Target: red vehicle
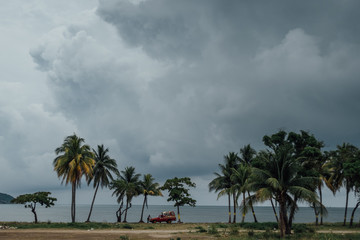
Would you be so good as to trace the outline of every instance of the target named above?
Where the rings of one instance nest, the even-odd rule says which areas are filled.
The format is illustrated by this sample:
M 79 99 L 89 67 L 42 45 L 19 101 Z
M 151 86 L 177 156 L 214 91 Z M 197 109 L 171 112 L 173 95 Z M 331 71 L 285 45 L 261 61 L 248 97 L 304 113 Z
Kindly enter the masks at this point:
M 158 217 L 152 218 L 149 217 L 149 222 L 154 223 L 160 222 L 158 223 L 164 222 L 171 223 L 172 221 L 176 221 L 176 217 L 174 211 L 165 211 L 167 212 L 162 212 Z

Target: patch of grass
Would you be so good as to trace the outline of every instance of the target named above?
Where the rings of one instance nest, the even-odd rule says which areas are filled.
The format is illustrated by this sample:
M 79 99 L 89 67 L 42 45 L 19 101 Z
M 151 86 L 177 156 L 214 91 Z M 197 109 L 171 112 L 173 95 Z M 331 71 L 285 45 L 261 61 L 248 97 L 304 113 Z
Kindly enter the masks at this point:
M 293 228 L 294 233 L 298 234 L 301 233 L 315 233 L 315 229 L 313 227 L 306 224 L 295 224 L 294 223 Z
M 237 224 L 239 226 L 246 229 L 261 230 L 274 229 L 278 229 L 278 223 L 274 222 L 265 222 L 259 223 L 261 222 L 255 223 L 246 222 Z
M 118 238 L 121 240 L 129 240 L 129 237 L 126 235 L 122 235 Z

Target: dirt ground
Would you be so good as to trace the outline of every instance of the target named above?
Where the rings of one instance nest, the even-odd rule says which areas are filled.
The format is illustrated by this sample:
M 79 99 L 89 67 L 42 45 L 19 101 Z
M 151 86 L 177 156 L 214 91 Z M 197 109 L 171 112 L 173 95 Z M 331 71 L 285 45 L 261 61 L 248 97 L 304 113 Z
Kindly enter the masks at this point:
M 181 229 L 175 230 L 107 230 L 75 230 L 53 229 L 11 229 L 7 230 L 0 230 L 0 240 L 18 240 L 22 239 L 35 240 L 49 240 L 47 239 L 56 240 L 71 240 L 75 239 L 80 240 L 117 240 L 121 239 L 126 236 L 131 240 L 136 239 L 176 239 L 178 236 L 182 239 L 209 239 L 209 235 L 206 236 L 203 234 L 196 233 L 193 229 L 191 233 L 190 230 Z

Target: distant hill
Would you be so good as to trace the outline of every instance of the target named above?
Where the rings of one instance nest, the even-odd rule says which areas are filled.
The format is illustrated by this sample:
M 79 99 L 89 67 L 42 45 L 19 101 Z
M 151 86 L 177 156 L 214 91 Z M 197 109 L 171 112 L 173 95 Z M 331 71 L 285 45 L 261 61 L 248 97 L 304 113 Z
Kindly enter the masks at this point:
M 13 198 L 13 197 L 7 194 L 1 193 L 0 194 L 0 204 L 9 204 L 10 202 Z

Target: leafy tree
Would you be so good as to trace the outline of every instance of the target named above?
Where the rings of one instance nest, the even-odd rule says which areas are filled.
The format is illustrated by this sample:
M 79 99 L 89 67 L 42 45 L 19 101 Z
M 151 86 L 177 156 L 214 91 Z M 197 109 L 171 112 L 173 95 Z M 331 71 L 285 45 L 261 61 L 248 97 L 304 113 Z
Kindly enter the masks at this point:
M 238 158 L 237 154 L 233 152 L 228 153 L 230 154 L 224 156 L 224 164 L 225 165 L 221 164 L 218 165 L 221 171 L 221 174 L 217 173 L 213 173 L 216 175 L 216 178 L 212 180 L 209 184 L 209 191 L 213 191 L 218 192 L 218 198 L 222 196 L 227 195 L 228 197 L 228 203 L 229 221 L 227 222 L 231 223 L 231 194 L 233 194 L 234 210 L 234 218 L 233 222 L 236 222 L 236 192 L 233 186 L 234 185 L 232 179 L 231 181 L 231 176 L 233 173 L 233 169 L 237 169 L 237 164 Z
M 60 147 L 56 148 L 55 152 L 58 156 L 53 160 L 54 170 L 56 171 L 59 178 L 62 178 L 62 184 L 65 180 L 65 184 L 71 183 L 72 187 L 71 215 L 72 222 L 75 222 L 76 209 L 75 208 L 76 190 L 81 184 L 81 179 L 84 175 L 87 181 L 91 178 L 94 164 L 95 164 L 94 155 L 91 151 L 89 146 L 84 144 L 84 139 L 79 137 L 74 134 L 65 138 L 64 143 Z
M 244 163 L 241 163 L 237 169 L 233 169 L 233 173 L 231 177 L 234 183 L 233 188 L 233 189 L 237 191 L 237 193 L 236 200 L 242 194 L 243 198 L 241 206 L 242 214 L 242 223 L 244 222 L 246 213 L 247 213 L 246 194 L 250 189 L 250 178 L 251 170 L 250 166 L 249 166 Z
M 124 212 L 125 212 L 124 221 L 122 222 L 127 222 L 127 212 L 130 207 L 131 209 L 132 203 L 131 205 L 132 198 L 141 194 L 141 187 L 140 183 L 139 178 L 141 175 L 135 173 L 135 168 L 133 167 L 126 167 L 124 171 L 121 171 L 119 177 L 110 184 L 110 189 L 114 189 L 113 195 L 115 194 L 118 198 L 118 203 L 120 203 L 120 206 L 118 211 L 117 212 L 118 221 L 121 220 L 123 201 L 123 200 L 126 195 L 126 206 Z
M 36 223 L 38 223 L 38 220 L 36 210 L 36 205 L 39 204 L 42 206 L 44 205 L 47 208 L 53 206 L 54 206 L 54 202 L 58 199 L 48 196 L 52 193 L 48 192 L 35 192 L 37 193 L 20 195 L 19 196 L 11 200 L 12 203 L 21 204 L 25 204 L 25 208 L 30 208 L 32 213 L 34 214 L 35 222 Z
M 338 145 L 336 151 L 331 152 L 332 156 L 330 165 L 333 173 L 330 180 L 335 190 L 340 190 L 341 187 L 344 186 L 346 190 L 346 197 L 344 217 L 343 225 L 346 226 L 346 221 L 348 205 L 348 199 L 350 191 L 354 188 L 356 179 L 352 176 L 357 176 L 353 174 L 353 162 L 355 162 L 359 150 L 354 145 L 347 143 L 343 143 L 342 146 Z
M 97 151 L 93 149 L 93 151 L 95 155 L 95 165 L 93 169 L 93 176 L 89 179 L 88 184 L 90 184 L 93 180 L 93 186 L 95 189 L 95 191 L 88 217 L 86 221 L 86 222 L 90 222 L 90 219 L 95 199 L 99 186 L 101 186 L 101 188 L 106 187 L 111 183 L 109 182 L 114 180 L 112 174 L 113 173 L 114 173 L 119 176 L 119 172 L 117 168 L 117 164 L 115 160 L 111 158 L 108 154 L 109 150 L 107 147 L 105 150 L 104 145 L 98 145 L 97 147 Z
M 194 207 L 195 207 L 196 203 L 196 200 L 192 199 L 190 196 L 189 190 L 186 186 L 195 188 L 196 184 L 192 182 L 190 178 L 189 177 L 179 178 L 176 177 L 172 179 L 168 179 L 165 183 L 161 188 L 161 190 L 167 190 L 170 197 L 166 200 L 169 201 L 173 201 L 175 202 L 174 206 L 177 207 L 178 218 L 178 222 L 181 224 L 179 207 L 181 206 L 188 205 Z
M 145 174 L 143 177 L 143 181 L 140 182 L 142 193 L 144 195 L 144 199 L 142 208 L 141 217 L 139 222 L 143 223 L 143 215 L 145 204 L 148 209 L 148 196 L 162 196 L 162 194 L 159 187 L 159 183 L 154 182 L 155 179 L 153 178 L 151 174 Z
M 314 177 L 305 177 L 298 174 L 300 166 L 298 161 L 294 156 L 294 150 L 292 146 L 288 144 L 281 146 L 276 146 L 274 152 L 268 152 L 268 154 L 262 154 L 263 159 L 264 168 L 254 168 L 253 170 L 254 178 L 259 187 L 256 194 L 260 197 L 267 196 L 267 197 L 274 196 L 280 207 L 280 212 L 279 227 L 281 238 L 286 234 L 291 234 L 289 220 L 287 215 L 289 203 L 293 201 L 293 197 L 297 194 L 302 199 L 309 202 L 315 202 L 317 197 L 311 186 L 314 180 Z
M 239 158 L 240 162 L 246 164 L 251 170 L 252 164 L 256 156 L 256 151 L 249 144 L 240 149 L 240 154 Z M 248 188 L 247 186 L 248 199 L 249 205 L 252 211 L 254 222 L 257 222 L 257 220 L 253 206 L 253 197 L 250 196 L 251 183 L 250 185 L 250 182 Z M 249 183 L 249 180 L 248 181 Z

